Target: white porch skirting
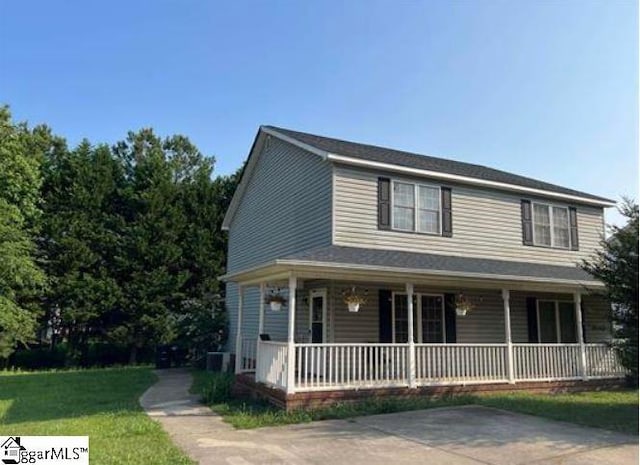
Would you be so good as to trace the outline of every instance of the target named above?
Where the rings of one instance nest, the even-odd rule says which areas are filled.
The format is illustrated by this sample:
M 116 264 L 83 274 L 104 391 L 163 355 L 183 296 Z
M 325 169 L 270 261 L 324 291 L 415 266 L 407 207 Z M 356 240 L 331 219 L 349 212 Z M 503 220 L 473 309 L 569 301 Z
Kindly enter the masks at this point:
M 382 344 L 374 343 L 294 344 L 294 363 L 289 363 L 288 342 L 258 341 L 245 339 L 241 351 L 243 372 L 255 371 L 256 380 L 274 388 L 290 392 L 421 386 L 458 385 L 509 382 L 508 344 Z M 618 361 L 614 350 L 604 344 L 584 344 L 586 367 L 582 367 L 580 344 L 512 344 L 514 370 L 512 382 L 610 378 L 623 377 L 626 372 Z M 411 366 L 409 352 L 415 350 L 415 366 Z M 287 379 L 293 379 L 294 387 L 287 386 Z M 288 371 L 292 369 L 294 377 L 288 378 Z

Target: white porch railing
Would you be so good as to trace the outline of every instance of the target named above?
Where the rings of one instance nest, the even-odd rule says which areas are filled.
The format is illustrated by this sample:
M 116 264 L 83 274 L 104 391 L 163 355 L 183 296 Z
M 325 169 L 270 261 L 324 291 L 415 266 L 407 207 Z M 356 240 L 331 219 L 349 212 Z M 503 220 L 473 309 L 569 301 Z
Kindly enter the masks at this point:
M 463 384 L 508 381 L 507 356 L 507 344 L 416 344 L 416 381 L 418 385 L 434 385 Z
M 394 387 L 405 387 L 410 385 L 409 344 L 360 344 L 356 343 L 316 344 L 294 344 L 295 358 L 291 367 L 288 363 L 288 344 L 283 342 L 245 340 L 242 347 L 242 366 L 244 371 L 256 371 L 256 380 L 278 389 L 287 390 L 288 370 L 292 370 L 293 387 L 288 392 L 318 391 L 327 390 Z M 508 344 L 415 344 L 415 385 L 420 386 L 495 383 L 509 382 Z M 513 344 L 514 382 L 610 378 L 622 377 L 626 372 L 618 361 L 614 350 L 605 344 L 585 344 L 586 373 L 582 367 L 582 356 L 579 344 Z M 256 342 L 258 351 L 257 365 L 255 361 Z
M 604 344 L 585 344 L 586 366 L 586 373 L 587 377 L 597 378 L 620 377 L 625 376 L 626 372 L 625 368 L 621 365 L 614 349 Z
M 252 372 L 256 370 L 257 346 L 257 340 L 254 338 L 243 338 L 241 346 L 241 355 L 240 368 L 241 372 Z
M 405 344 L 295 344 L 296 361 L 295 372 L 295 391 L 310 391 L 354 388 L 408 386 L 408 354 L 409 346 Z
M 581 368 L 580 344 L 514 344 L 514 373 L 516 381 L 530 381 L 576 379 L 582 377 Z
M 284 390 L 286 389 L 287 375 L 287 369 L 288 347 L 287 343 L 282 342 L 264 341 L 257 342 L 259 356 L 256 368 L 256 381 L 264 383 L 272 387 Z

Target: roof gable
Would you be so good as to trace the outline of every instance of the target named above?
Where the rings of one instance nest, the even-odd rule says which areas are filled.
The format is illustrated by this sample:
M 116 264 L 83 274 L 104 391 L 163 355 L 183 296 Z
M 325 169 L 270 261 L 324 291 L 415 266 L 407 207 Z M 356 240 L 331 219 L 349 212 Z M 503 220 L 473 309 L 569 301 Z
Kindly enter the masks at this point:
M 326 159 L 327 154 L 321 150 L 309 145 L 272 131 L 267 127 L 261 126 L 254 140 L 244 167 L 241 173 L 237 188 L 234 193 L 222 223 L 222 230 L 228 230 L 235 214 L 247 188 L 249 182 L 257 165 L 261 154 L 269 137 L 274 136 L 284 141 L 295 145 L 307 151 L 324 159 Z

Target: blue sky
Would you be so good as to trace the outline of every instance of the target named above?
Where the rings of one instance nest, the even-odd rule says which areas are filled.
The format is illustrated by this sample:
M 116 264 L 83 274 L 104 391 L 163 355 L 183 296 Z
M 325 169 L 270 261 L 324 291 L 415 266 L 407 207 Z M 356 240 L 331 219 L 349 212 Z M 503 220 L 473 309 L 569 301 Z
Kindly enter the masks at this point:
M 269 124 L 487 165 L 616 199 L 624 195 L 638 196 L 638 6 L 633 0 L 481 1 L 187 1 L 31 2 L 0 2 L 0 102 L 10 104 L 16 119 L 47 123 L 74 144 L 85 136 L 94 142 L 113 142 L 123 138 L 128 130 L 151 126 L 160 134 L 184 133 L 205 153 L 216 157 L 218 173 L 233 173 L 245 158 L 259 124 Z M 607 219 L 620 221 L 612 212 Z

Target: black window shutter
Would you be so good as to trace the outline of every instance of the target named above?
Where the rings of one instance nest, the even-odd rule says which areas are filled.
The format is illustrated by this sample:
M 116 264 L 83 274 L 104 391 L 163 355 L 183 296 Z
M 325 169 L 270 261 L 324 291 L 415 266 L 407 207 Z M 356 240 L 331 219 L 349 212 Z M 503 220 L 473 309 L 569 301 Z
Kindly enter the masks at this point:
M 390 202 L 391 198 L 390 193 L 390 178 L 378 177 L 378 229 L 391 229 L 391 207 Z
M 527 200 L 521 200 L 521 211 L 522 227 L 523 245 L 533 245 L 533 237 L 532 216 L 532 212 L 531 201 Z
M 456 322 L 455 299 L 455 294 L 444 294 L 445 316 L 445 321 L 446 343 L 456 343 L 457 336 L 456 333 Z
M 569 207 L 569 216 L 570 230 L 571 250 L 579 250 L 578 230 L 577 217 L 577 211 L 575 207 Z
M 452 237 L 452 207 L 451 192 L 451 188 L 446 187 L 442 187 L 441 190 L 442 223 L 442 236 L 447 237 Z
M 528 343 L 538 343 L 538 335 L 537 312 L 537 299 L 534 297 L 527 297 L 526 300 L 527 320 L 528 330 Z
M 392 343 L 392 292 L 388 290 L 380 290 L 379 291 L 379 343 Z

